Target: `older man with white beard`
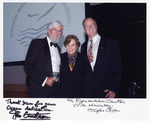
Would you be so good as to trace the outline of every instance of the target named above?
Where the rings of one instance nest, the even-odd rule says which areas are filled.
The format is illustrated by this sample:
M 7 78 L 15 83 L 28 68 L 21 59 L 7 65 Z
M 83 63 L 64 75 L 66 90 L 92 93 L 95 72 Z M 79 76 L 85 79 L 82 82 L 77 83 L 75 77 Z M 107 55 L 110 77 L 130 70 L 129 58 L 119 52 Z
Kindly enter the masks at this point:
M 28 50 L 25 62 L 25 70 L 29 78 L 29 84 L 28 97 L 35 98 L 46 98 L 50 97 L 53 98 L 58 97 L 59 91 L 59 82 L 60 62 L 60 52 L 61 52 L 60 48 L 57 44 L 62 33 L 63 27 L 62 23 L 60 21 L 56 20 L 49 23 L 49 24 L 47 27 L 47 37 L 46 37 L 43 39 L 36 39 L 32 40 Z

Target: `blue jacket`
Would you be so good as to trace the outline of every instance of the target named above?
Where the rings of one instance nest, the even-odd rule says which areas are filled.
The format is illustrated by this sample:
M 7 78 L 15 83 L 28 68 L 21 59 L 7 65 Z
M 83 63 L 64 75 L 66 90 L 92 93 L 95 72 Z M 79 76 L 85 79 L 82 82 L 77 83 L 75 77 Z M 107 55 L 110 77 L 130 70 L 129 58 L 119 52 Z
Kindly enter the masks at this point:
M 70 71 L 69 64 L 68 55 L 66 51 L 65 53 L 61 54 L 61 61 L 60 78 L 60 85 L 61 89 L 60 94 L 61 92 L 61 97 L 66 98 L 75 98 L 84 97 L 83 90 L 84 74 L 85 67 L 84 66 L 83 58 L 79 52 L 77 55 L 76 63 L 75 63 L 73 71 Z
M 120 53 L 120 49 L 117 41 L 112 39 L 108 38 L 102 36 L 100 42 L 98 51 L 97 58 L 94 68 L 94 72 L 93 72 L 87 57 L 87 41 L 83 43 L 81 49 L 81 53 L 84 58 L 85 63 L 86 65 L 85 82 L 84 87 L 86 95 L 86 97 L 93 98 L 104 98 L 106 94 L 105 92 L 104 94 L 104 90 L 108 89 L 117 93 L 119 92 L 120 83 L 121 79 L 122 71 L 122 66 Z

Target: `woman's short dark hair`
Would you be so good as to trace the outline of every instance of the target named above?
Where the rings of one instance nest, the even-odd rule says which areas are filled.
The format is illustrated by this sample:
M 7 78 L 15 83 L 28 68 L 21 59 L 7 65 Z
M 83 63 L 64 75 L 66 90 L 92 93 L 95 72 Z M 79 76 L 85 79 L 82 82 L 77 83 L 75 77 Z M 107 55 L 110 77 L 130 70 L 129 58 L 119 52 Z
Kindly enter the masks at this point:
M 80 43 L 78 37 L 74 35 L 67 35 L 66 39 L 65 37 L 64 46 L 67 47 L 65 46 L 71 42 L 71 39 L 74 39 L 76 43 L 78 49 L 80 47 Z

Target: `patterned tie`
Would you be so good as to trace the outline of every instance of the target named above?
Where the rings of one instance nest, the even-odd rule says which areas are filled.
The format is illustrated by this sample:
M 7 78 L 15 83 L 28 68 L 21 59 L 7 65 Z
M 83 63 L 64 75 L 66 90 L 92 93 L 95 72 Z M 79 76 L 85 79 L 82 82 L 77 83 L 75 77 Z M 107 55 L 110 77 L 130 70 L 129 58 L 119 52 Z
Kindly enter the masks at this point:
M 91 43 L 89 48 L 88 51 L 88 56 L 89 62 L 93 62 L 93 60 L 92 50 L 93 46 L 93 40 L 90 40 Z

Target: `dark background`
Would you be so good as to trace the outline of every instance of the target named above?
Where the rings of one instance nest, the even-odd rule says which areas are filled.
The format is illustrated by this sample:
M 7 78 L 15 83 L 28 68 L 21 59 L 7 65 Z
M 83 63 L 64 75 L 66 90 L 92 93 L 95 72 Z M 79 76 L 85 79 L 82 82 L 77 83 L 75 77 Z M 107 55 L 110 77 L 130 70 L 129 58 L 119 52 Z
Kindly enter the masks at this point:
M 98 26 L 98 30 L 101 36 L 102 35 L 108 36 L 110 37 L 118 40 L 119 42 L 122 59 L 123 68 L 123 72 L 119 97 L 124 98 L 146 98 L 146 3 L 112 3 L 94 4 L 86 3 L 85 6 L 86 13 L 86 17 L 90 17 L 94 18 L 97 22 Z

